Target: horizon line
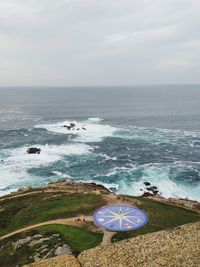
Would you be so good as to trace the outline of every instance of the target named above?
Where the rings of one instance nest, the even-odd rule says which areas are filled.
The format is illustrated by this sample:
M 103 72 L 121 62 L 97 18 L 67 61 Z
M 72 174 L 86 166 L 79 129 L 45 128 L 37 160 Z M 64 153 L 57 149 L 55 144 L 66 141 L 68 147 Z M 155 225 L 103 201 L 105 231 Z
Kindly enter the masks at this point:
M 18 88 L 18 87 L 22 88 L 26 87 L 33 88 L 56 88 L 54 87 L 61 88 L 80 88 L 97 87 L 118 87 L 144 87 L 161 86 L 190 86 L 188 85 L 196 86 L 200 86 L 200 82 L 198 83 L 176 83 L 158 84 L 144 84 L 126 85 L 125 84 L 119 85 L 0 85 L 0 88 Z

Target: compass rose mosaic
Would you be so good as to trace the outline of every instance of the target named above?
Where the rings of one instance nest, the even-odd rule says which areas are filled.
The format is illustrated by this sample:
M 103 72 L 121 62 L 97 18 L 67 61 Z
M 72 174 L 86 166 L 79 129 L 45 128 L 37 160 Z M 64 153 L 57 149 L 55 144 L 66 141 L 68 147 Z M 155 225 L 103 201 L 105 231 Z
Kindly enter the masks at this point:
M 130 231 L 139 228 L 143 227 L 148 221 L 148 217 L 146 213 L 139 209 L 132 206 L 124 205 L 109 205 L 101 208 L 96 211 L 93 216 L 95 224 L 107 230 L 112 231 Z

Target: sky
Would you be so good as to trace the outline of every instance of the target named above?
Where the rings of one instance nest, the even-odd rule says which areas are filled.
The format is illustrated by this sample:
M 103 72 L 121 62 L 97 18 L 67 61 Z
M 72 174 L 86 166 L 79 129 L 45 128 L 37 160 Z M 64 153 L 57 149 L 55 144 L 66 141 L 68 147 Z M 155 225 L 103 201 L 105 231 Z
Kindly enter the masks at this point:
M 194 0 L 7 0 L 0 2 L 0 86 L 91 86 L 114 85 L 183 84 L 200 83 L 200 0 Z

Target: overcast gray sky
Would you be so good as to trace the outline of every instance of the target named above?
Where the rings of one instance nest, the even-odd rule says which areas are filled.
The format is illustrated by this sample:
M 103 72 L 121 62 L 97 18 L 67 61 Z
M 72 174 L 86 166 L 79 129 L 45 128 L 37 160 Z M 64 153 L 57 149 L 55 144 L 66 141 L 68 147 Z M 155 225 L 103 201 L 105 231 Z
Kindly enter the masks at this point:
M 194 0 L 5 0 L 0 2 L 0 85 L 108 85 L 124 85 L 182 83 L 200 83 L 200 0 Z

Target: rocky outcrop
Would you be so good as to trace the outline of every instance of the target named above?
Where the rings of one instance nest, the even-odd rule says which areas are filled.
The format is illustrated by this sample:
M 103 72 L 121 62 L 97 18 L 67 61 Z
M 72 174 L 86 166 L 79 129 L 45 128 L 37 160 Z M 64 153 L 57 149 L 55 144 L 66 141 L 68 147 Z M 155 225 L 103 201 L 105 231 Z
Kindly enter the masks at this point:
M 84 130 L 88 130 L 83 126 L 81 126 L 79 125 L 77 129 L 77 125 L 74 123 L 69 123 L 71 124 L 67 124 L 60 127 L 63 127 L 70 131 L 71 130 L 75 130 L 79 131 L 80 129 Z
M 143 183 L 145 186 L 144 192 L 142 196 L 146 197 L 147 196 L 151 196 L 159 194 L 159 190 L 158 190 L 157 186 L 152 186 L 150 182 L 147 181 Z M 142 187 L 140 190 L 141 191 L 143 191 Z
M 58 246 L 56 249 L 54 254 L 58 256 L 61 255 L 67 254 L 71 254 L 72 253 L 71 249 L 68 245 L 64 244 L 63 246 Z
M 109 193 L 111 192 L 102 185 L 97 184 L 93 183 L 89 183 L 75 182 L 69 182 L 61 181 L 63 182 L 58 181 L 60 182 L 50 182 L 49 184 L 42 187 L 43 189 L 48 188 L 57 188 L 75 191 L 87 193 L 90 192 L 99 192 L 100 194 L 103 193 Z
M 73 123 L 68 124 L 70 125 L 63 125 L 62 127 L 66 128 L 68 130 L 74 129 L 75 126 L 77 126 Z
M 184 225 L 175 229 L 171 229 L 143 235 L 116 243 L 108 246 L 100 246 L 83 252 L 79 255 L 78 260 L 83 267 L 134 267 L 157 267 L 164 266 L 168 267 L 172 266 L 181 267 L 193 267 L 200 266 L 200 222 Z
M 41 150 L 40 148 L 32 147 L 31 147 L 27 149 L 27 153 L 30 154 L 40 154 Z

